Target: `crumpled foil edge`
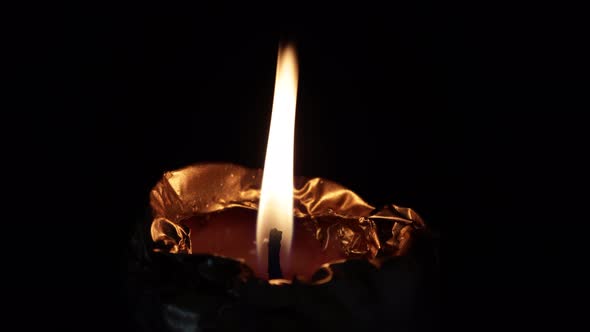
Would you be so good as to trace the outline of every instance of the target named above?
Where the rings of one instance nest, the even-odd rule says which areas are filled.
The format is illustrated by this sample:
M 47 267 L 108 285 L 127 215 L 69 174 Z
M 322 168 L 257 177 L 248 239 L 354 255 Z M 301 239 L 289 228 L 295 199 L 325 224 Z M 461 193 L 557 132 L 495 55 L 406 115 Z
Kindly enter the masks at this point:
M 294 216 L 300 218 L 310 218 L 317 221 L 316 238 L 325 245 L 330 241 L 338 241 L 343 250 L 353 257 L 374 258 L 380 256 L 402 256 L 410 246 L 412 235 L 415 231 L 424 230 L 426 226 L 420 215 L 410 208 L 389 204 L 377 209 L 366 202 L 351 190 L 335 182 L 320 178 L 295 177 L 294 182 Z M 153 217 L 150 230 L 152 239 L 157 244 L 160 252 L 191 254 L 189 229 L 179 223 L 184 219 L 237 207 L 257 210 L 262 176 L 262 169 L 252 169 L 229 163 L 200 163 L 164 173 L 162 179 L 151 189 L 150 202 Z M 341 218 L 324 218 L 337 216 Z

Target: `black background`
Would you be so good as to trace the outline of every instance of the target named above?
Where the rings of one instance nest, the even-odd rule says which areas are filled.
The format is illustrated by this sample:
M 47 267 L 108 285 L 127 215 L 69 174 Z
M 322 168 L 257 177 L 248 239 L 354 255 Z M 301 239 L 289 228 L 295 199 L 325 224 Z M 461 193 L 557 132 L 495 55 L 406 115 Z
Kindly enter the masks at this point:
M 36 119 L 44 133 L 32 141 L 43 150 L 32 157 L 33 165 L 44 165 L 51 174 L 67 174 L 65 181 L 53 178 L 59 213 L 60 236 L 70 240 L 50 242 L 64 264 L 50 264 L 46 271 L 58 270 L 56 294 L 68 287 L 76 290 L 71 308 L 77 315 L 62 314 L 99 328 L 125 318 L 127 248 L 136 223 L 149 220 L 148 193 L 164 172 L 197 162 L 222 161 L 262 168 L 271 108 L 278 42 L 283 37 L 297 44 L 300 73 L 296 129 L 295 172 L 300 175 L 324 177 L 342 183 L 376 206 L 391 203 L 414 208 L 441 237 L 444 298 L 442 328 L 477 329 L 504 327 L 507 320 L 518 319 L 525 327 L 539 315 L 556 309 L 529 299 L 548 299 L 559 293 L 576 292 L 564 284 L 546 283 L 561 275 L 571 262 L 564 248 L 554 245 L 553 223 L 541 221 L 541 217 L 559 215 L 562 202 L 553 188 L 569 174 L 552 166 L 578 158 L 569 142 L 578 139 L 574 121 L 561 112 L 566 106 L 549 84 L 572 77 L 567 61 L 557 61 L 559 54 L 570 45 L 571 35 L 556 32 L 557 20 L 546 6 L 500 8 L 462 4 L 444 5 L 426 2 L 379 5 L 360 4 L 324 6 L 290 3 L 272 5 L 186 4 L 70 7 L 49 18 L 50 23 L 31 28 L 49 55 L 40 62 L 46 75 L 43 82 L 63 93 L 68 112 L 48 112 Z M 66 214 L 59 195 L 70 197 Z

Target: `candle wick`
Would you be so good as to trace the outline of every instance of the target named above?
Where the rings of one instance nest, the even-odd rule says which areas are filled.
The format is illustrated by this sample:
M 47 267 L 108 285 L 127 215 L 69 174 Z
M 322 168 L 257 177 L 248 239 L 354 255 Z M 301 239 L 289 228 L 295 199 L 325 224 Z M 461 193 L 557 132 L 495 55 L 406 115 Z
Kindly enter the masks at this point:
M 268 271 L 269 279 L 282 279 L 283 277 L 280 265 L 280 243 L 282 236 L 282 232 L 275 228 L 271 229 L 269 234 L 268 251 Z

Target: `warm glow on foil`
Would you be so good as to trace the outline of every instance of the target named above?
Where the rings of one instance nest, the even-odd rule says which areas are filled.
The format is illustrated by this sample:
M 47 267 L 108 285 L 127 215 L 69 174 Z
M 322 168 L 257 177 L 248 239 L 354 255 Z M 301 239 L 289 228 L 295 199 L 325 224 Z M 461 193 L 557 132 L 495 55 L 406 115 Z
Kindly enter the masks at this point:
M 270 230 L 275 228 L 282 232 L 281 251 L 281 264 L 285 267 L 289 265 L 288 261 L 293 231 L 293 194 L 294 136 L 295 116 L 298 76 L 298 71 L 295 51 L 292 46 L 288 45 L 279 50 L 271 120 L 262 179 L 259 208 L 257 219 L 256 239 L 258 259 L 261 264 L 265 264 L 268 251 L 268 239 Z

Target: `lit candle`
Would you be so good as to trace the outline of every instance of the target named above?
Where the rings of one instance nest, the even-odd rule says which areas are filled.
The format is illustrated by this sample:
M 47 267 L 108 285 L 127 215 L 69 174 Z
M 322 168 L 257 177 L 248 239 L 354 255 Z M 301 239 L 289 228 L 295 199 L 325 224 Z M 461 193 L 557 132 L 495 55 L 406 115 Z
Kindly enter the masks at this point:
M 377 321 L 406 330 L 408 318 L 420 317 L 421 312 L 405 311 L 405 305 L 415 303 L 411 296 L 429 270 L 420 262 L 423 251 L 415 250 L 406 255 L 416 234 L 426 234 L 424 222 L 412 209 L 400 207 L 392 204 L 377 208 L 367 203 L 352 191 L 334 182 L 319 178 L 293 177 L 294 131 L 298 71 L 294 48 L 287 47 L 279 50 L 271 123 L 269 132 L 264 169 L 251 169 L 228 163 L 207 163 L 191 165 L 178 170 L 167 172 L 151 191 L 150 203 L 154 217 L 151 223 L 151 251 L 146 254 L 147 259 L 135 265 L 135 273 L 146 282 L 138 285 L 138 301 L 148 314 L 136 315 L 144 326 L 164 326 L 170 329 L 208 329 L 261 331 L 287 327 L 324 330 L 369 329 Z M 275 321 L 298 325 L 268 324 Z
M 318 178 L 293 180 L 295 118 L 298 75 L 297 59 L 294 48 L 288 45 L 279 50 L 271 121 L 263 170 L 253 170 L 230 164 L 201 164 L 165 174 L 163 180 L 152 191 L 151 205 L 154 211 L 151 233 L 157 250 L 174 253 L 211 254 L 237 259 L 251 268 L 257 277 L 265 279 L 277 278 L 311 280 L 313 275 L 324 264 L 348 258 L 374 258 L 380 253 L 392 256 L 403 254 L 408 245 L 412 229 L 424 227 L 421 218 L 412 210 L 390 205 L 378 211 L 351 191 L 333 182 Z

